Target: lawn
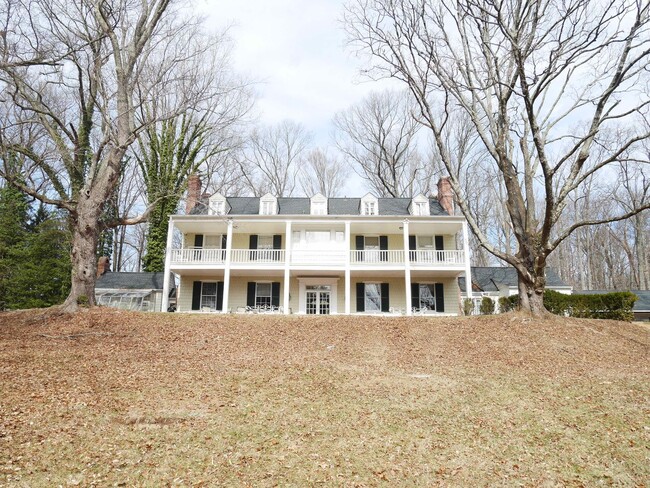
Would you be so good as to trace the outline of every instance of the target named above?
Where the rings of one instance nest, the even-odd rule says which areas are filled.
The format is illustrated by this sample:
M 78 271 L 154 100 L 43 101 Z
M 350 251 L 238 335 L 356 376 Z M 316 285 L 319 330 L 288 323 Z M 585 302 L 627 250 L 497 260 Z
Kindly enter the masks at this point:
M 99 309 L 68 316 L 39 311 L 0 313 L 0 485 L 13 486 L 500 486 L 647 486 L 650 479 L 650 409 L 649 328 L 620 322 L 570 319 L 531 320 L 515 313 L 496 317 L 452 318 L 231 316 L 133 313 Z

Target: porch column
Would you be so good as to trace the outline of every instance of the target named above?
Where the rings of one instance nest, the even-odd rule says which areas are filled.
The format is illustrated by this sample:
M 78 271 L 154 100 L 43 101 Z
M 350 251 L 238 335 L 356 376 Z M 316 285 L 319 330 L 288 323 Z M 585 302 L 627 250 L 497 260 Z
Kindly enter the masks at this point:
M 161 310 L 162 312 L 166 312 L 169 307 L 169 296 L 171 281 L 171 273 L 170 269 L 171 263 L 172 247 L 174 227 L 173 218 L 170 217 L 168 225 L 168 232 L 165 253 L 164 279 L 163 286 L 163 292 Z
M 410 262 L 409 241 L 409 222 L 407 218 L 403 222 L 404 263 L 405 267 L 405 278 L 406 316 L 412 316 L 412 311 L 411 276 Z
M 463 243 L 464 251 L 465 271 L 466 293 L 467 298 L 472 298 L 472 292 L 471 269 L 469 242 L 468 227 L 466 220 L 463 224 Z M 461 306 L 462 309 L 462 303 Z
M 285 230 L 285 262 L 283 296 L 283 301 L 284 315 L 289 314 L 290 310 L 290 272 L 292 237 L 292 222 L 287 220 Z
M 346 221 L 345 224 L 345 265 L 345 314 L 348 315 L 351 313 L 351 301 L 350 297 L 351 293 L 350 258 L 351 251 L 350 250 L 350 228 L 351 224 L 350 221 Z
M 233 223 L 233 219 L 228 219 L 227 224 L 227 232 L 226 247 L 224 267 L 224 285 L 223 290 L 222 313 L 228 313 L 229 309 L 229 296 L 230 274 L 232 243 Z

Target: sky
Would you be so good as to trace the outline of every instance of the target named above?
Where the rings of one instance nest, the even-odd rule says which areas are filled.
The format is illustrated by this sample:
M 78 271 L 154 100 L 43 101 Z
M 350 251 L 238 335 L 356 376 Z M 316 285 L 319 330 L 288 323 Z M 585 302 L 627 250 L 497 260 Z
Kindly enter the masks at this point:
M 344 2 L 339 0 L 200 0 L 202 8 L 208 17 L 208 24 L 220 29 L 231 24 L 230 35 L 235 43 L 232 58 L 236 69 L 257 81 L 256 89 L 258 96 L 257 108 L 260 123 L 272 124 L 288 118 L 301 123 L 312 133 L 315 145 L 324 146 L 330 143 L 333 115 L 359 101 L 371 91 L 397 86 L 393 80 L 371 81 L 358 74 L 367 61 L 356 56 L 351 48 L 345 45 L 345 34 L 341 23 Z

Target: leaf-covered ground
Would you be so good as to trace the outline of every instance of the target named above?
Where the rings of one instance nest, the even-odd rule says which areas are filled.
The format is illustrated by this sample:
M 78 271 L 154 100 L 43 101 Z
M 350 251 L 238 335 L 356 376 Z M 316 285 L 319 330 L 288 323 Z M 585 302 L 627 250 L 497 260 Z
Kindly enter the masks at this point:
M 535 322 L 518 315 L 468 318 L 310 317 L 143 314 L 97 309 L 69 316 L 39 311 L 0 313 L 0 485 L 13 486 L 401 486 L 647 486 L 650 475 L 650 328 L 620 322 L 553 319 Z

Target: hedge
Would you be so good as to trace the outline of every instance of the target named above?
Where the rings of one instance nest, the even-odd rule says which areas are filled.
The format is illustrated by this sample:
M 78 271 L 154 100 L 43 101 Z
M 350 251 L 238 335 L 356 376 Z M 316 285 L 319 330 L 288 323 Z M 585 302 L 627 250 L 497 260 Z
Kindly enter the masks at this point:
M 495 302 L 490 298 L 486 296 L 484 296 L 481 301 L 480 306 L 480 311 L 482 315 L 489 315 L 494 314 L 495 308 Z
M 630 292 L 615 292 L 603 294 L 565 294 L 552 290 L 544 290 L 544 307 L 552 313 L 564 316 L 586 318 L 608 319 L 629 321 L 633 320 L 633 309 L 634 303 L 637 299 L 636 295 Z M 499 302 L 501 311 L 508 311 L 517 308 L 519 304 L 519 295 L 513 295 L 509 297 L 500 297 Z

